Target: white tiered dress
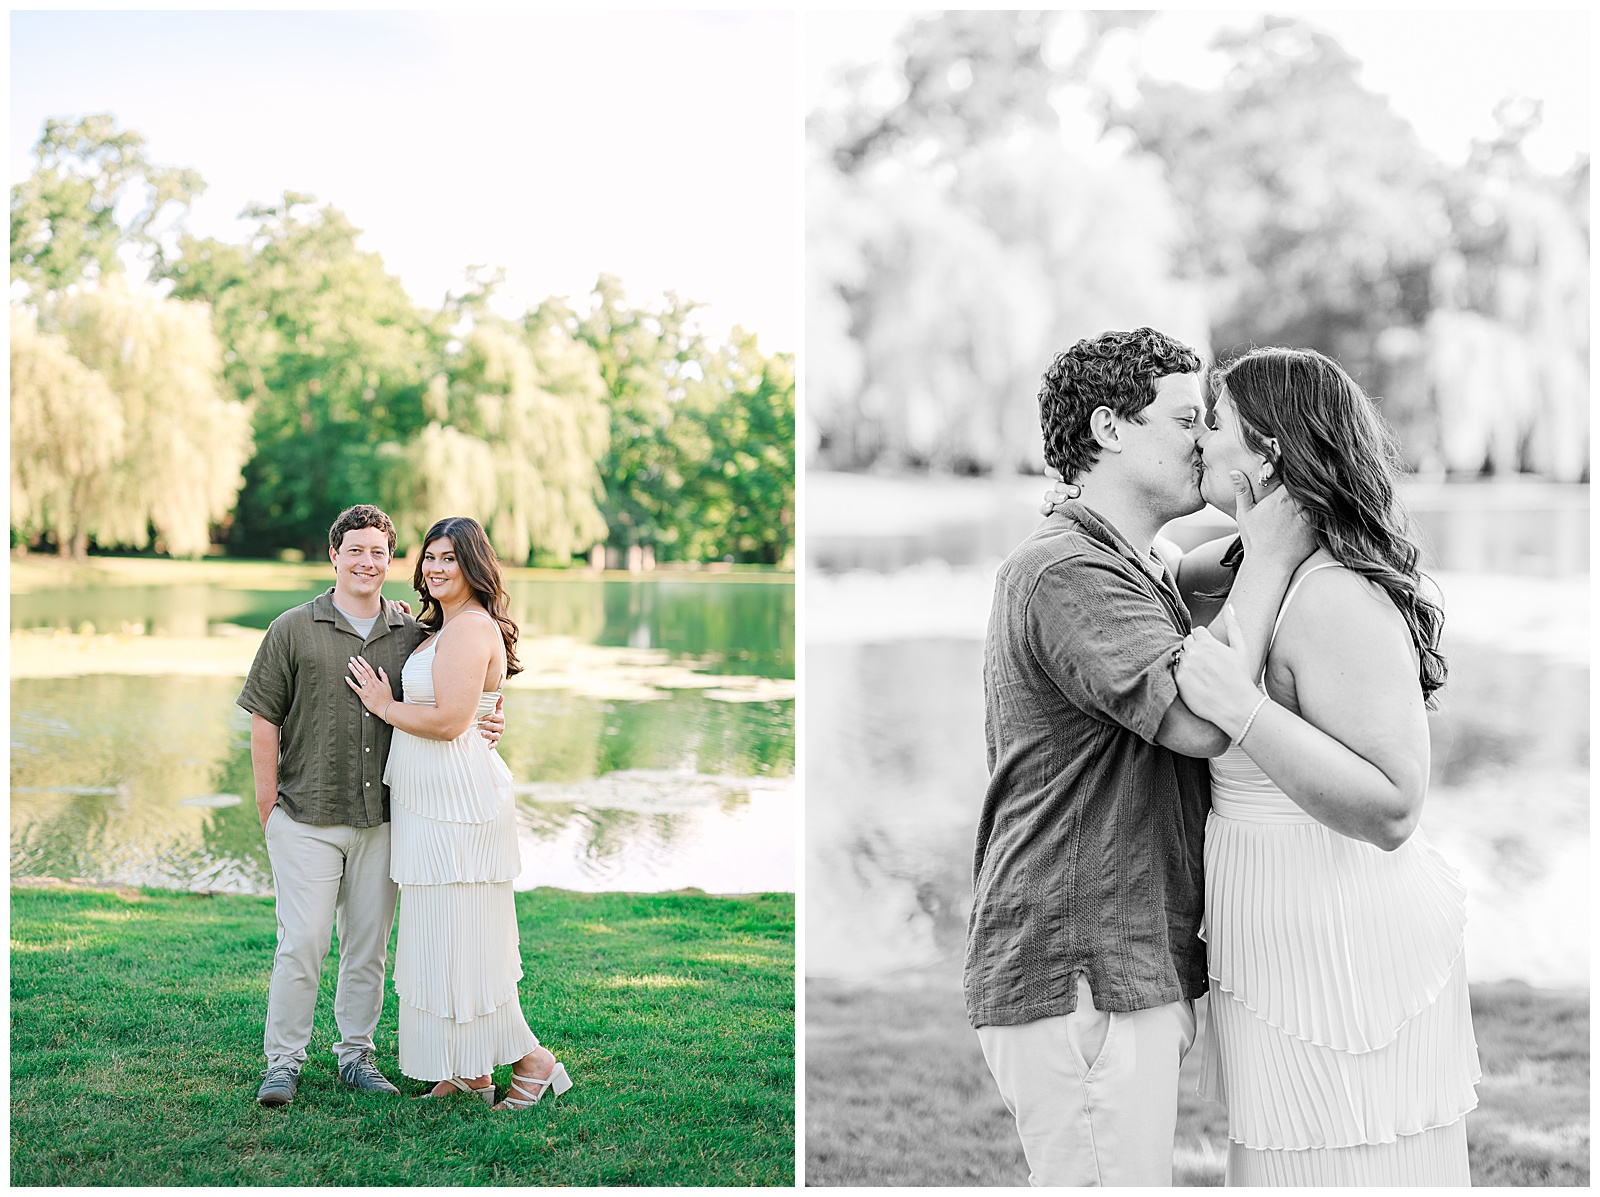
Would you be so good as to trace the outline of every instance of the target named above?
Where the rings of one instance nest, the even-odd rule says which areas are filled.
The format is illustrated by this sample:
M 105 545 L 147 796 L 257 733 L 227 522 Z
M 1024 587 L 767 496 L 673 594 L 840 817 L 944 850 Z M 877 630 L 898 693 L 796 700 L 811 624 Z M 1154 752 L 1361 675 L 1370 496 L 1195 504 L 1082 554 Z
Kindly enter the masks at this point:
M 1307 815 L 1240 749 L 1231 749 L 1211 763 L 1212 807 L 1204 836 L 1205 912 L 1201 934 L 1208 944 L 1209 1015 L 1202 1053 L 1200 1094 L 1227 1104 L 1229 1147 L 1227 1185 L 1468 1185 L 1465 1115 L 1475 1107 L 1480 1068 L 1471 1022 L 1464 963 L 1465 889 L 1446 860 L 1417 832 L 1394 853 L 1340 834 Z
M 391 791 L 391 877 L 402 887 L 394 981 L 399 1000 L 399 1067 L 406 1076 L 423 1080 L 478 1077 L 528 1054 L 539 1044 L 521 1010 L 516 986 L 522 975 L 512 884 L 520 870 L 511 773 L 474 725 L 453 741 L 430 740 L 394 730 L 384 778 Z M 432 670 L 437 640 L 412 654 L 401 671 L 405 703 L 435 704 Z M 475 719 L 492 711 L 500 693 L 483 693 Z

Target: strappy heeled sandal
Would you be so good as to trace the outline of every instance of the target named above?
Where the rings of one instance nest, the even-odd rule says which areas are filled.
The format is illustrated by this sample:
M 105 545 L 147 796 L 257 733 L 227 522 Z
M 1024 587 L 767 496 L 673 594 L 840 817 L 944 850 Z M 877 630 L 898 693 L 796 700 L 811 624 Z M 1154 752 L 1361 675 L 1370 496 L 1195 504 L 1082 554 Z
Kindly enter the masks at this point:
M 557 1096 L 571 1088 L 572 1082 L 563 1064 L 558 1061 L 553 1066 L 551 1072 L 541 1080 L 520 1075 L 513 1070 L 510 1086 L 502 1104 L 514 1110 L 529 1108 L 538 1104 L 545 1095 Z M 526 1088 L 530 1084 L 534 1089 Z
M 475 1088 L 460 1078 L 452 1077 L 446 1080 L 455 1090 L 480 1097 L 485 1103 L 491 1105 L 495 1104 L 495 1088 L 493 1082 L 480 1088 Z M 430 1091 L 422 1095 L 421 1100 L 427 1100 L 445 1097 L 454 1097 L 455 1093 L 437 1094 Z

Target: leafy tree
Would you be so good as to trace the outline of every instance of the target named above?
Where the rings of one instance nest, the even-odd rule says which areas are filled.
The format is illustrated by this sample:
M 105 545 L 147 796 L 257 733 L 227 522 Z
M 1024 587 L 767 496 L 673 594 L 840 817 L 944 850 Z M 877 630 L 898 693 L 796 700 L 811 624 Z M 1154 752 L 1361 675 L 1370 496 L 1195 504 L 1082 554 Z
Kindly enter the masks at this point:
M 25 537 L 50 536 L 61 555 L 85 556 L 90 529 L 110 502 L 113 466 L 123 452 L 123 418 L 120 404 L 103 377 L 74 358 L 64 337 L 39 331 L 31 314 L 14 306 L 10 313 L 10 465 L 11 527 Z
M 589 312 L 580 318 L 559 301 L 545 303 L 530 313 L 526 323 L 531 332 L 559 324 L 593 351 L 606 387 L 610 426 L 607 447 L 599 468 L 605 487 L 604 518 L 616 546 L 651 545 L 661 558 L 684 558 L 683 531 L 696 521 L 684 489 L 695 468 L 697 447 L 694 424 L 680 413 L 688 383 L 703 376 L 700 363 L 706 347 L 692 323 L 694 305 L 670 294 L 655 308 L 634 308 L 627 303 L 619 279 L 603 274 L 596 283 Z
M 121 254 L 130 251 L 161 259 L 159 228 L 162 218 L 180 214 L 206 186 L 197 171 L 153 165 L 144 154 L 144 137 L 133 130 L 118 132 L 112 114 L 102 112 L 76 120 L 50 118 L 33 152 L 36 166 L 29 178 L 11 189 L 11 278 L 25 284 L 36 301 L 74 285 L 121 272 Z
M 702 410 L 710 452 L 690 489 L 701 515 L 690 539 L 693 555 L 701 559 L 732 555 L 739 560 L 775 565 L 787 562 L 792 551 L 795 472 L 795 380 L 793 362 L 785 355 L 763 356 L 754 336 L 735 328 L 730 345 L 715 353 L 703 385 L 708 400 Z
M 280 202 L 246 209 L 258 227 L 247 244 L 236 246 L 209 239 L 183 238 L 180 257 L 163 271 L 178 297 L 210 302 L 225 345 L 225 375 L 237 395 L 253 404 L 256 454 L 249 464 L 228 542 L 238 552 L 262 554 L 288 545 L 317 554 L 339 509 L 378 496 L 396 459 L 380 446 L 407 443 L 425 426 L 424 393 L 441 362 L 444 334 L 441 320 L 421 314 L 377 255 L 357 248 L 358 232 L 336 208 L 287 191 Z
M 850 175 L 881 156 L 902 154 L 922 143 L 931 143 L 952 154 L 1013 133 L 1055 122 L 1049 93 L 1057 81 L 1043 51 L 1060 15 L 1050 11 L 988 12 L 953 11 L 915 20 L 898 40 L 904 93 L 899 100 L 883 110 L 865 102 L 849 105 L 841 114 L 823 112 L 813 115 L 813 135 L 830 143 L 835 168 Z
M 794 384 L 792 363 L 782 357 L 763 357 L 754 338 L 736 329 L 728 345 L 713 345 L 695 328 L 695 305 L 669 293 L 659 305 L 636 308 L 627 302 L 617 279 L 603 275 L 597 282 L 589 311 L 580 316 L 558 299 L 538 306 L 523 322 L 531 335 L 560 328 L 591 350 L 605 388 L 602 394 L 610 415 L 608 444 L 600 466 L 612 546 L 648 545 L 660 560 L 700 561 L 722 559 L 775 563 L 784 560 L 792 540 L 794 469 Z
M 170 301 L 111 280 L 64 297 L 53 310 L 62 335 L 36 337 L 25 320 L 12 315 L 23 351 L 13 414 L 14 457 L 20 447 L 41 457 L 13 471 L 13 486 L 29 496 L 23 511 L 54 512 L 44 523 L 61 549 L 82 557 L 91 536 L 101 545 L 147 546 L 154 535 L 157 549 L 197 557 L 209 548 L 211 524 L 225 516 L 240 488 L 240 470 L 251 449 L 246 408 L 222 394 L 218 345 L 204 306 Z
M 1197 342 L 1207 339 L 1203 309 L 1196 287 L 1175 276 L 1182 221 L 1155 161 L 1145 156 L 1088 155 L 1068 148 L 1050 97 L 1054 89 L 1081 76 L 1082 62 L 1052 67 L 1043 51 L 1057 14 L 975 12 L 920 19 L 902 37 L 904 93 L 880 113 L 864 92 L 811 119 L 807 238 L 809 442 L 820 464 L 853 469 L 877 463 L 965 472 L 1039 468 L 1041 448 L 1034 397 L 1039 375 L 1054 351 L 1106 328 L 1153 324 Z M 1093 43 L 1118 21 L 1090 21 L 1088 44 Z
M 1360 85 L 1359 63 L 1332 38 L 1299 19 L 1268 16 L 1251 29 L 1220 34 L 1214 46 L 1232 60 L 1225 82 L 1215 90 L 1144 79 L 1132 106 L 1107 103 L 1110 123 L 1131 131 L 1140 147 L 1160 159 L 1190 221 L 1181 268 L 1207 287 L 1213 342 L 1221 352 L 1250 343 L 1284 343 L 1322 348 L 1362 375 L 1378 333 L 1395 324 L 1417 325 L 1428 311 L 1427 275 L 1449 232 L 1440 189 L 1442 171 L 1387 100 Z
M 1303 345 L 1330 353 L 1377 396 L 1414 466 L 1473 474 L 1528 469 L 1574 481 L 1588 469 L 1588 254 L 1586 162 L 1567 181 L 1540 177 L 1521 154 L 1521 142 L 1538 123 L 1537 105 L 1502 106 L 1500 133 L 1479 145 L 1464 168 L 1449 169 L 1424 150 L 1410 126 L 1358 80 L 1359 63 L 1327 35 L 1298 20 L 1268 16 L 1253 28 L 1219 37 L 1216 47 L 1233 60 L 1223 85 L 1208 90 L 1144 79 L 1132 106 L 1105 102 L 1109 118 L 1160 159 L 1191 220 L 1181 266 L 1207 289 L 1213 342 L 1222 353 L 1251 342 Z

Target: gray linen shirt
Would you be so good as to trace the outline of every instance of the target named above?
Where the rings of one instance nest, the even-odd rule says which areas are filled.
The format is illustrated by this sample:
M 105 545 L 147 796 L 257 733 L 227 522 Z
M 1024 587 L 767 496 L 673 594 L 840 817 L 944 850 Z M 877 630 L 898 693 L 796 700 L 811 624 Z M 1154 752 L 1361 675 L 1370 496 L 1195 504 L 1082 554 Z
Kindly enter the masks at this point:
M 270 624 L 236 703 L 279 727 L 278 803 L 289 817 L 303 824 L 373 827 L 389 820 L 389 792 L 382 780 L 392 733 L 391 725 L 367 712 L 347 682 L 349 657 L 357 654 L 386 671 L 396 700 L 401 697 L 401 670 L 406 660 L 429 633 L 424 627 L 386 602 L 365 643 L 332 602 L 332 589 L 282 614 Z
M 1157 746 L 1153 738 L 1178 691 L 1170 669 L 1175 650 L 1190 627 L 1188 613 L 1163 567 L 1157 579 L 1118 532 L 1081 502 L 1067 502 L 1004 562 L 998 576 L 985 650 L 986 733 L 990 774 L 977 836 L 964 980 L 968 1013 L 973 1026 L 1013 1025 L 1074 1010 L 1077 972 L 1085 972 L 1098 1009 L 1126 1012 L 1200 996 L 1206 988 L 1204 943 L 1197 936 L 1203 910 L 1203 834 L 1210 799 L 1208 765 Z

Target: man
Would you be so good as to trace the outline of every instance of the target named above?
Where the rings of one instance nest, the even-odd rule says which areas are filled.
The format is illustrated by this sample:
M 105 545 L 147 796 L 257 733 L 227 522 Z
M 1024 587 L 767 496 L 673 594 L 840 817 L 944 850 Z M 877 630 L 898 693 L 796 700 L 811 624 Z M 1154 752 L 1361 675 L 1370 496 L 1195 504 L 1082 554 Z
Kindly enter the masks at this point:
M 251 748 L 257 804 L 274 876 L 278 933 L 264 1035 L 267 1068 L 256 1099 L 266 1107 L 292 1102 L 310 1038 L 322 964 L 336 925 L 341 953 L 334 1011 L 340 1034 L 335 1050 L 341 1082 L 367 1092 L 398 1094 L 375 1064 L 373 1034 L 382 1010 L 386 955 L 399 892 L 389 876 L 389 792 L 382 780 L 392 732 L 388 724 L 370 715 L 346 682 L 349 658 L 358 655 L 387 672 L 398 700 L 402 667 L 429 632 L 399 607 L 383 603 L 381 593 L 397 541 L 394 526 L 384 511 L 360 504 L 342 512 L 329 530 L 329 555 L 336 574 L 333 588 L 280 616 L 269 626 L 237 703 L 251 714 Z M 497 711 L 479 726 L 496 742 L 504 722 Z
M 1001 1093 L 1016 1119 L 1034 1185 L 1170 1185 L 1178 1069 L 1196 1034 L 1193 1002 L 1205 992 L 1202 856 L 1209 787 L 1206 760 L 1228 748 L 1227 734 L 1192 714 L 1178 697 L 1171 666 L 1191 620 L 1153 541 L 1165 522 L 1200 509 L 1201 362 L 1195 351 L 1147 327 L 1082 341 L 1053 361 L 1039 392 L 1047 462 L 1080 490 L 1012 553 L 999 572 L 985 650 L 986 733 L 991 777 L 978 830 L 964 981 L 968 1012 Z M 1308 531 L 1281 492 L 1240 517 L 1249 549 L 1230 596 L 1247 643 L 1262 650 L 1293 568 L 1312 550 Z

